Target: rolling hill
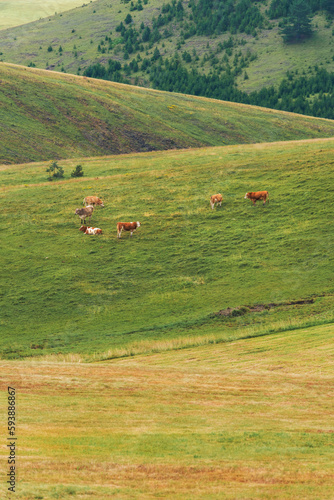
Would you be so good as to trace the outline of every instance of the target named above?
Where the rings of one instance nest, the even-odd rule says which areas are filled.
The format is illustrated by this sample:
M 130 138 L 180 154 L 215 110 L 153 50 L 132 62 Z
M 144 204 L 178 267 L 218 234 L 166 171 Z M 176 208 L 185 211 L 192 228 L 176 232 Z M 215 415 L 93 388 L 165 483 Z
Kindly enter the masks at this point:
M 210 499 L 331 500 L 333 487 L 332 395 L 333 281 L 333 183 L 334 121 L 241 104 L 76 76 L 97 59 L 104 64 L 110 55 L 127 65 L 140 55 L 152 58 L 156 49 L 167 54 L 198 51 L 202 73 L 214 72 L 214 56 L 232 62 L 240 49 L 256 54 L 247 61 L 248 80 L 238 75 L 238 85 L 248 90 L 278 82 L 287 69 L 301 69 L 323 57 L 328 70 L 333 67 L 331 25 L 321 12 L 312 19 L 320 27 L 312 41 L 288 49 L 279 44 L 276 20 L 254 34 L 236 33 L 229 42 L 230 34 L 184 37 L 188 20 L 172 20 L 173 33 L 127 58 L 116 27 L 131 11 L 134 26 L 146 21 L 150 27 L 166 6 L 162 1 L 98 1 L 0 34 L 3 60 L 42 67 L 50 70 L 0 63 L 0 219 L 2 267 L 1 280 L 0 351 L 3 400 L 15 387 L 18 440 L 17 495 L 18 500 L 69 498 L 116 499 Z M 92 224 L 103 229 L 102 236 L 83 235 L 75 210 L 92 193 L 102 198 L 106 208 L 93 210 Z M 142 226 L 133 234 L 116 237 L 116 221 L 140 220 Z M 244 193 L 261 189 L 269 190 L 269 204 L 253 206 Z M 54 159 L 64 170 L 64 179 L 48 182 L 47 168 Z M 221 191 L 223 206 L 210 209 L 210 195 Z M 11 406 L 1 405 L 1 421 L 8 424 Z M 128 81 L 145 84 L 148 73 L 142 73 Z M 80 164 L 85 176 L 73 179 L 71 172 Z M 1 483 L 0 496 L 7 499 L 6 483 Z M 256 2 L 264 14 L 268 3 Z M 7 464 L 8 452 L 3 448 L 2 458 Z M 197 62 L 183 62 L 190 68 Z
M 2 235 L 2 258 L 6 272 L 2 277 L 1 297 L 3 302 L 2 325 L 6 333 L 2 335 L 0 348 L 3 357 L 33 356 L 50 353 L 64 355 L 75 352 L 85 359 L 97 359 L 227 340 L 291 329 L 299 326 L 324 324 L 332 321 L 333 290 L 332 286 L 333 260 L 331 229 L 331 186 L 333 175 L 333 139 L 309 140 L 155 152 L 60 161 L 65 173 L 64 181 L 47 182 L 47 162 L 4 166 L 0 169 L 2 213 L 0 226 Z M 104 200 L 106 208 L 94 211 L 92 224 L 103 229 L 101 237 L 90 237 L 79 232 L 79 218 L 73 213 L 87 194 L 96 194 Z M 120 220 L 139 220 L 142 225 L 131 239 L 127 233 L 119 241 L 116 237 L 116 222 Z M 270 192 L 270 205 L 253 207 L 249 200 L 244 200 L 245 192 L 266 189 Z M 222 192 L 224 199 L 223 206 L 211 211 L 209 199 L 214 192 Z M 73 180 L 69 174 L 79 160 L 86 176 Z
M 326 137 L 334 136 L 334 121 L 319 119 L 256 107 L 179 94 L 146 89 L 138 87 L 12 65 L 0 63 L 1 90 L 0 95 L 0 130 L 1 134 L 0 163 L 19 163 L 35 161 L 85 157 L 155 150 L 276 141 Z

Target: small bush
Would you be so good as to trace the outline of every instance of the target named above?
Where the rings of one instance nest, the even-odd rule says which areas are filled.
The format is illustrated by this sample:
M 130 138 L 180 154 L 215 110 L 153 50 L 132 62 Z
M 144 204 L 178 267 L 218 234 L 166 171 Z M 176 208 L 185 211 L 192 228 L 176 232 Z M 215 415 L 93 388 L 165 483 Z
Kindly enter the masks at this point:
M 75 169 L 75 170 L 72 171 L 71 176 L 72 177 L 80 177 L 84 175 L 84 173 L 82 169 L 82 166 L 81 165 L 77 165 Z
M 48 178 L 49 181 L 52 181 L 53 179 L 57 179 L 65 177 L 64 176 L 64 171 L 62 167 L 58 165 L 56 161 L 55 161 L 51 163 L 51 164 L 46 170 L 46 172 L 50 174 Z

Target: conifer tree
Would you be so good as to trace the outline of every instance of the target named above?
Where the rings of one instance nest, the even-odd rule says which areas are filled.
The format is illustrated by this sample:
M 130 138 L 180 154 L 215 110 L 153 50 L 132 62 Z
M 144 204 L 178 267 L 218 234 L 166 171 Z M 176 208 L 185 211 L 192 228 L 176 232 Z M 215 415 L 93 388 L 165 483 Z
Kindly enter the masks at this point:
M 322 0 L 320 4 L 322 8 L 326 10 L 329 14 L 334 15 L 334 4 L 333 0 Z
M 307 0 L 293 0 L 290 7 L 288 16 L 285 23 L 281 33 L 285 42 L 289 43 L 302 40 L 311 36 L 312 32 L 310 16 L 310 9 Z

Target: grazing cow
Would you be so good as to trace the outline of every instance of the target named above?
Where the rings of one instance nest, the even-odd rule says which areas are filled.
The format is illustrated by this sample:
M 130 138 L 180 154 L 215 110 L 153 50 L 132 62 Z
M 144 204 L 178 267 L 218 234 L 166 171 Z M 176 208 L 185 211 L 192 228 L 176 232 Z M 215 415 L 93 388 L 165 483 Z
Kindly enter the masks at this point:
M 257 200 L 263 200 L 263 204 L 264 206 L 267 200 L 269 205 L 269 195 L 268 191 L 260 191 L 258 192 L 249 192 L 245 195 L 244 199 L 250 199 L 253 203 L 254 207 L 255 205 Z
M 84 232 L 84 234 L 94 235 L 98 234 L 102 234 L 102 229 L 93 227 L 81 226 L 79 230 L 80 231 Z
M 219 192 L 218 194 L 212 195 L 210 199 L 210 204 L 212 209 L 214 209 L 215 204 L 217 203 L 217 207 L 219 203 L 220 207 L 221 206 L 223 199 L 222 195 Z
M 130 236 L 132 236 L 133 232 L 139 227 L 141 226 L 140 222 L 136 221 L 138 222 L 118 222 L 117 225 L 117 236 L 119 239 L 124 228 L 125 231 L 130 231 Z
M 94 209 L 94 207 L 90 205 L 89 206 L 82 208 L 77 208 L 75 212 L 75 214 L 79 216 L 82 222 L 85 224 L 85 220 L 88 216 L 89 218 L 89 223 Z
M 99 197 L 95 196 L 88 196 L 84 198 L 83 203 L 86 206 L 90 206 L 88 205 L 94 206 L 94 207 L 98 205 L 102 208 L 104 208 L 104 204 L 102 200 Z

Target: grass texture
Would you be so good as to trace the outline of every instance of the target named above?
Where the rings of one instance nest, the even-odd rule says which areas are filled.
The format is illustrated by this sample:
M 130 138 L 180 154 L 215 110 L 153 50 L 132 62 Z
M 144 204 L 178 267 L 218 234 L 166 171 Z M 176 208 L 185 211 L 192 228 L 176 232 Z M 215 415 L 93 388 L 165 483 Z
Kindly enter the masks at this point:
M 0 20 L 0 30 L 2 30 L 13 27 L 26 24 L 48 16 L 57 14 L 82 5 L 82 0 L 29 0 L 29 3 L 25 0 L 0 0 L 0 11 L 1 15 Z
M 333 139 L 233 146 L 124 155 L 81 160 L 85 177 L 78 179 L 69 178 L 76 161 L 59 162 L 65 171 L 65 180 L 56 182 L 46 182 L 46 163 L 6 166 L 0 169 L 2 214 L 0 224 L 2 235 L 1 250 L 4 272 L 1 277 L 2 329 L 0 351 L 5 358 L 42 355 L 78 355 L 85 359 L 100 359 L 228 340 L 310 325 L 325 324 L 333 320 L 333 248 L 331 207 L 333 168 Z M 100 195 L 107 208 L 94 210 L 92 225 L 102 228 L 104 235 L 88 237 L 79 231 L 80 223 L 74 211 L 88 194 Z M 276 307 L 228 317 L 213 314 L 225 308 L 275 303 Z M 143 224 L 131 238 L 125 233 L 119 241 L 116 236 L 116 222 L 138 220 Z M 244 196 L 246 191 L 269 190 L 270 204 L 254 206 Z M 215 192 L 221 192 L 224 199 L 222 206 L 211 211 L 209 199 Z M 314 298 L 314 303 L 301 305 L 288 303 L 303 298 Z
M 334 136 L 334 121 L 216 100 L 158 91 L 40 70 L 9 65 L 0 63 L 1 90 L 0 95 L 0 163 L 21 163 L 34 161 L 107 155 L 142 151 L 163 150 L 196 147 L 330 137 Z
M 333 488 L 332 380 L 333 328 L 329 324 L 262 337 L 188 349 L 93 364 L 75 363 L 54 363 L 32 360 L 2 362 L 2 378 L 16 389 L 18 426 L 18 473 L 15 497 L 21 500 L 87 498 L 101 500 L 114 499 L 222 499 L 291 500 L 296 498 L 307 500 L 331 500 Z M 2 391 L 1 412 L 5 413 L 6 391 Z M 1 498 L 8 498 L 2 482 Z M 6 454 L 4 448 L 1 453 L 5 464 Z M 6 420 L 4 413 L 1 417 L 2 426 Z

